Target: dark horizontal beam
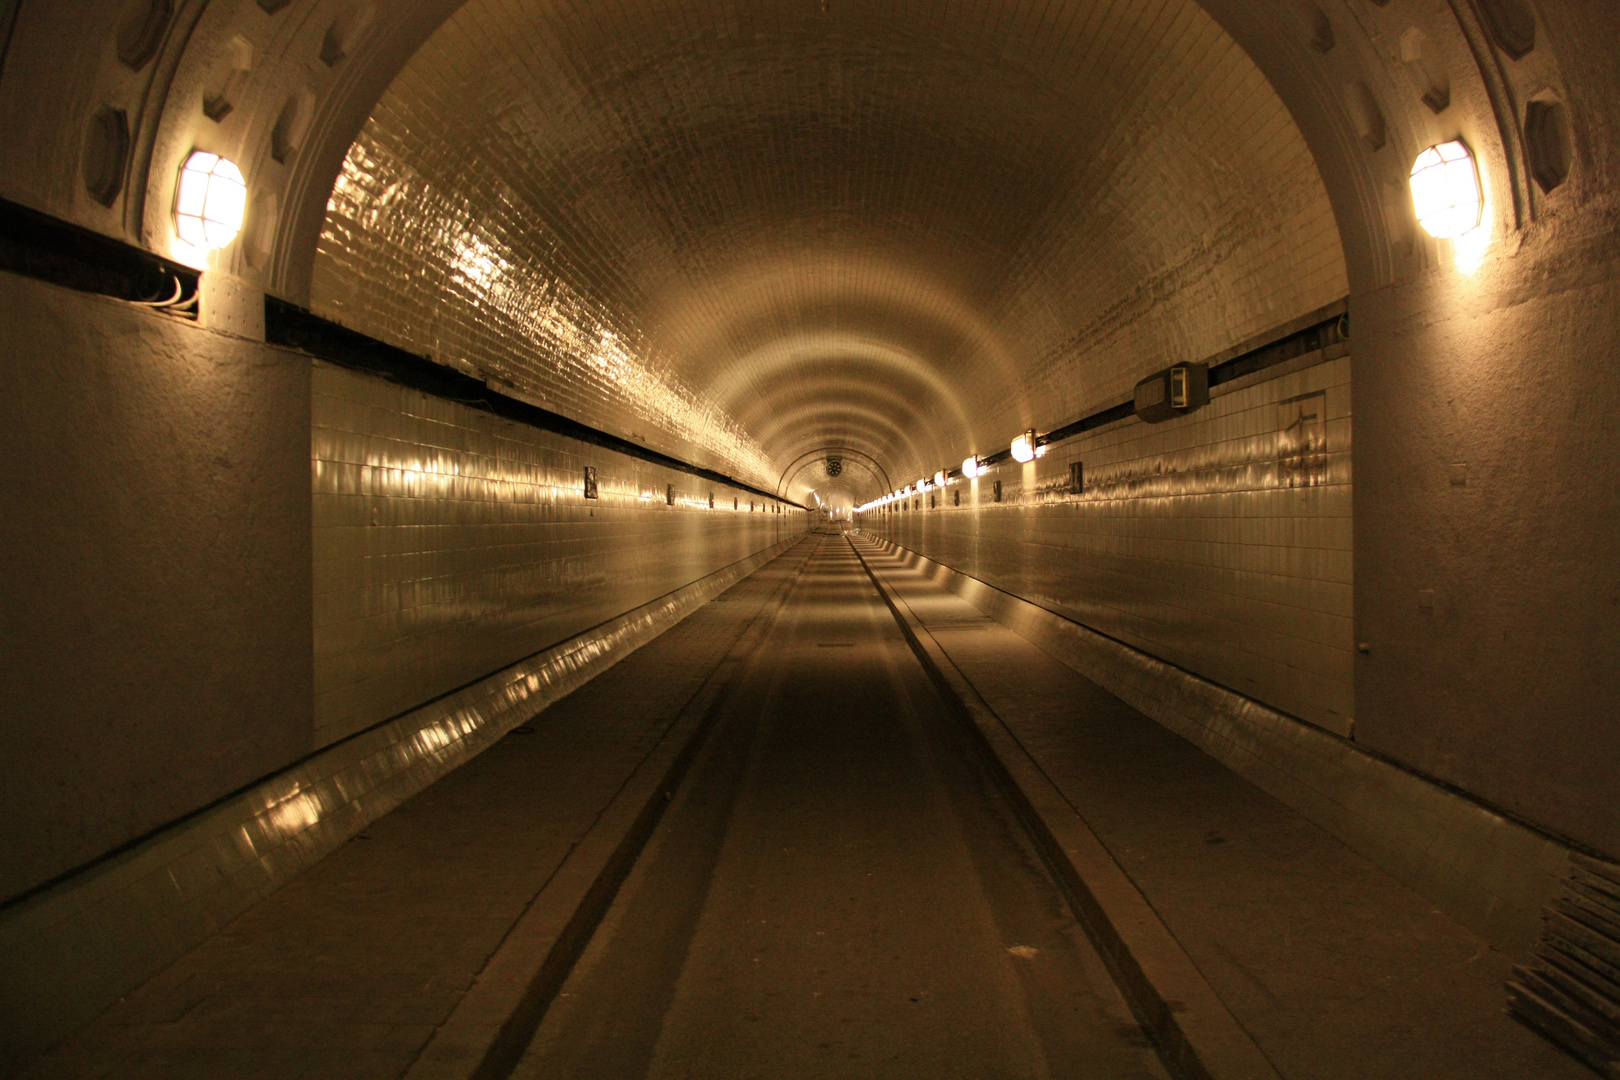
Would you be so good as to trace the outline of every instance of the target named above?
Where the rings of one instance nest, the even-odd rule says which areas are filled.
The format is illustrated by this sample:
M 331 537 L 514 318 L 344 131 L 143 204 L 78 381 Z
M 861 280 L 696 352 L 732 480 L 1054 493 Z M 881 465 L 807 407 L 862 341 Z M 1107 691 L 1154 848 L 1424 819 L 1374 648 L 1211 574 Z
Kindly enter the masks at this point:
M 478 379 L 324 319 L 287 301 L 266 297 L 266 333 L 270 343 L 295 348 L 339 366 L 371 373 L 428 393 L 478 407 L 518 422 L 781 502 L 778 495 L 714 471 L 697 466 L 496 391 Z M 158 303 L 176 294 L 196 297 L 200 273 L 143 249 L 0 198 L 0 269 L 70 288 L 140 303 Z M 1349 339 L 1349 315 L 1340 313 L 1210 366 L 1209 384 L 1212 388 Z M 1131 401 L 1089 415 L 1037 437 L 1037 446 L 1051 445 L 1136 415 Z M 1010 447 L 980 459 L 985 467 L 994 467 L 1012 459 Z M 952 478 L 960 475 L 960 468 L 947 471 Z
M 500 393 L 477 379 L 339 325 L 286 301 L 265 297 L 266 334 L 268 343 L 294 348 L 339 366 L 364 371 L 430 394 L 471 405 L 521 423 L 763 497 L 767 501 L 799 506 L 763 489 L 709 469 L 702 468 Z M 166 308 L 168 313 L 192 318 L 201 272 L 146 250 L 0 198 L 0 269 L 76 290 Z M 185 303 L 184 309 L 163 304 L 178 294 Z
M 139 303 L 158 303 L 172 298 L 178 290 L 186 298 L 195 297 L 200 274 L 197 270 L 161 257 L 149 251 L 0 198 L 0 269 L 76 290 Z
M 478 408 L 513 421 L 723 485 L 760 495 L 770 502 L 810 509 L 727 475 L 689 463 L 492 389 L 482 380 L 327 320 L 287 301 L 267 296 L 265 302 L 266 340 L 272 344 L 292 348 L 338 366 L 375 375 L 426 394 Z
M 1334 344 L 1349 341 L 1349 314 L 1334 316 L 1210 367 L 1208 384 L 1211 388 L 1322 349 Z
M 1349 339 L 1349 317 L 1341 303 L 1332 307 L 1339 309 L 1328 317 L 1211 365 L 1209 372 L 1209 387 L 1215 387 Z M 1128 401 L 1099 411 L 1037 436 L 1037 447 L 1050 445 L 1135 416 L 1134 401 Z M 996 467 L 1013 459 L 1010 447 L 979 459 L 982 468 Z M 948 478 L 957 478 L 963 475 L 959 467 L 945 471 Z
M 1209 387 L 1215 387 L 1349 339 L 1349 318 L 1347 314 L 1338 314 L 1209 367 Z M 1037 437 L 1037 446 L 1050 445 L 1134 416 L 1134 402 L 1129 401 L 1094 413 Z M 1011 448 L 982 459 L 985 465 L 999 464 L 1011 459 Z

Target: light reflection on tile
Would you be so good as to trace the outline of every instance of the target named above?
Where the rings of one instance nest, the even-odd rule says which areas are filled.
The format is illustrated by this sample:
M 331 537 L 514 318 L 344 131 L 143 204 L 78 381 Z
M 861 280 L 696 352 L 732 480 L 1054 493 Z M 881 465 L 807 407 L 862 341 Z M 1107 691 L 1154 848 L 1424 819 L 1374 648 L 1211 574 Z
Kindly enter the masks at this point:
M 730 488 L 329 366 L 315 369 L 312 463 L 317 746 L 326 745 L 708 574 L 802 530 L 803 512 L 730 511 Z M 583 498 L 584 466 L 598 469 L 600 499 Z M 672 506 L 662 496 L 671 485 L 677 494 Z M 719 509 L 707 508 L 711 489 Z
M 1335 218 L 1309 149 L 1282 102 L 1244 52 L 1194 0 L 1065 0 L 1023 5 L 970 0 L 931 20 L 892 0 L 759 0 L 691 5 L 573 0 L 468 0 L 390 85 L 350 150 L 330 202 L 312 278 L 311 303 L 320 314 L 465 371 L 506 381 L 566 415 L 754 482 L 818 446 L 849 445 L 877 457 L 896 481 L 1000 449 L 1025 426 L 1057 426 L 1169 360 L 1196 360 L 1340 298 L 1349 292 Z
M 595 675 L 621 653 L 651 639 L 773 557 L 792 540 L 763 550 L 453 693 L 321 751 L 274 777 L 176 824 L 144 842 L 0 913 L 0 953 L 8 963 L 8 999 L 32 1003 L 70 1028 L 90 1018 L 377 819 Z
M 890 557 L 901 572 L 920 570 L 930 582 L 958 596 L 1191 743 L 1354 848 L 1506 952 L 1521 956 L 1534 945 L 1543 923 L 1544 905 L 1560 893 L 1569 868 L 1569 851 L 1557 841 L 1382 758 L 1368 756 L 1349 742 L 1324 735 L 1243 696 L 960 574 L 878 541 L 872 549 Z
M 1342 357 L 1218 396 L 1209 407 L 1187 418 L 1155 426 L 1131 420 L 1094 435 L 1065 442 L 1032 466 L 1009 466 L 963 489 L 963 506 L 892 515 L 867 515 L 867 530 L 1295 716 L 1344 735 L 1353 717 L 1353 679 L 1350 357 Z M 1325 484 L 1311 487 L 1280 488 L 1278 401 L 1323 390 L 1327 403 Z M 1067 490 L 1070 461 L 1083 462 L 1086 490 L 1077 496 Z M 1004 501 L 994 503 L 990 484 L 1000 479 Z

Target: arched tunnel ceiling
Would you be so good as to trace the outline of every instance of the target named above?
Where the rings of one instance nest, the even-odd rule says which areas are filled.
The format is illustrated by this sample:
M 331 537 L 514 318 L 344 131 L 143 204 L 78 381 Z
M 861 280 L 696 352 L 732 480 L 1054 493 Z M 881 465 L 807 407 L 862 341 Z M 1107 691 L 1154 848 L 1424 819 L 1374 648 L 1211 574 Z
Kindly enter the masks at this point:
M 394 81 L 353 146 L 334 189 L 311 283 L 314 309 L 364 331 L 513 385 L 576 418 L 770 488 L 805 451 L 838 444 L 872 456 L 900 485 L 977 452 L 1000 450 L 1019 429 L 1062 424 L 1170 361 L 1196 359 L 1344 296 L 1348 290 L 1339 236 L 1317 168 L 1282 103 L 1246 55 L 1192 0 L 1058 0 L 1043 6 L 988 0 L 951 6 L 878 0 L 576 4 L 521 0 L 471 0 L 440 28 Z M 813 483 L 804 475 L 786 493 L 802 500 Z M 849 491 L 872 482 L 852 471 Z

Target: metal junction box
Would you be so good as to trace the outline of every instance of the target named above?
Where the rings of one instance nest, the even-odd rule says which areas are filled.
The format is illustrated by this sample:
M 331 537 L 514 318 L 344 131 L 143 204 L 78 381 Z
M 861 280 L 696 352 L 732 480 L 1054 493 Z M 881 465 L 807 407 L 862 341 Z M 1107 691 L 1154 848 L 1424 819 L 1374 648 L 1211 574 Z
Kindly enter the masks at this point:
M 1135 386 L 1135 415 L 1147 423 L 1158 423 L 1189 413 L 1209 403 L 1209 371 L 1207 363 L 1174 365 L 1142 380 Z

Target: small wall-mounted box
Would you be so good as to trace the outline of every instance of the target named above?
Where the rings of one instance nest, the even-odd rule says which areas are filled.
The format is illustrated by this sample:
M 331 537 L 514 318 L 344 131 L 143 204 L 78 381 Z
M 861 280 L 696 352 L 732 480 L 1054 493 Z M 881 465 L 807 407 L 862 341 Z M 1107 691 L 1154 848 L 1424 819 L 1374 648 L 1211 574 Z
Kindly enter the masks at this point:
M 1135 387 L 1135 415 L 1147 423 L 1158 423 L 1189 413 L 1209 403 L 1208 364 L 1199 363 L 1173 366 L 1141 380 Z

